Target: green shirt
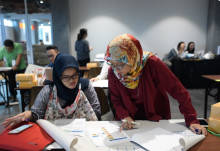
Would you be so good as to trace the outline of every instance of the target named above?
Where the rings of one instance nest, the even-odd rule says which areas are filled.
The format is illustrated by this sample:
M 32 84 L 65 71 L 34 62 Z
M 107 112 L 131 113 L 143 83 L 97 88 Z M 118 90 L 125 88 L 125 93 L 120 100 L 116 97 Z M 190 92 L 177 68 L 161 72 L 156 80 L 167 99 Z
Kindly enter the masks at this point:
M 18 53 L 19 54 L 23 54 L 23 51 L 21 45 L 18 43 L 14 43 L 14 47 L 12 51 L 10 52 L 7 51 L 5 47 L 5 46 L 0 49 L 0 60 L 3 60 L 3 57 L 5 57 L 7 61 L 6 65 L 8 66 L 6 67 L 12 67 L 12 60 L 15 60 L 16 61 Z M 23 57 L 22 55 L 21 61 L 17 68 L 17 70 L 21 70 L 25 68 L 26 67 L 25 62 Z

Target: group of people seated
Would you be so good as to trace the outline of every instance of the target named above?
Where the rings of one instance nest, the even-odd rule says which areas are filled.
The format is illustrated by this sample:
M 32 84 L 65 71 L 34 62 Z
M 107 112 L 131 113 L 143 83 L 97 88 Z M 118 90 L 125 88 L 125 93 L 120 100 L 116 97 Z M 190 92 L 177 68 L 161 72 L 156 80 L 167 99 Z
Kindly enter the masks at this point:
M 194 42 L 189 42 L 189 43 L 186 50 L 185 49 L 185 43 L 182 41 L 178 43 L 177 47 L 172 48 L 169 53 L 165 55 L 165 56 L 162 60 L 169 69 L 171 69 L 172 63 L 171 64 L 172 59 L 177 58 L 182 58 L 184 57 L 184 53 L 186 52 L 192 54 L 194 54 L 195 46 Z
M 115 116 L 115 120 L 120 120 L 124 119 L 128 122 L 122 122 L 121 129 L 131 129 L 135 126 L 130 122 L 137 120 L 147 120 L 158 121 L 162 119 L 171 119 L 171 116 L 169 100 L 167 94 L 168 93 L 179 102 L 179 110 L 184 115 L 186 124 L 195 133 L 207 135 L 206 129 L 200 125 L 197 119 L 195 110 L 192 104 L 190 96 L 188 92 L 162 61 L 149 52 L 143 51 L 140 43 L 136 38 L 129 34 L 123 34 L 113 39 L 107 47 L 105 58 L 105 64 L 103 68 L 104 75 L 98 76 L 90 81 L 96 81 L 100 79 L 108 77 L 109 85 L 109 89 L 111 96 L 111 101 L 113 104 L 116 112 Z M 77 60 L 71 55 L 60 52 L 56 54 L 53 64 L 53 81 L 47 82 L 38 95 L 30 111 L 26 111 L 15 116 L 7 119 L 1 124 L 6 127 L 11 126 L 11 128 L 15 125 L 23 121 L 28 120 L 34 122 L 39 119 L 53 120 L 54 119 L 67 119 L 86 118 L 87 121 L 94 121 L 101 120 L 101 115 L 100 104 L 96 92 L 89 80 L 80 77 L 79 64 Z M 51 54 L 47 53 L 48 58 L 53 58 Z

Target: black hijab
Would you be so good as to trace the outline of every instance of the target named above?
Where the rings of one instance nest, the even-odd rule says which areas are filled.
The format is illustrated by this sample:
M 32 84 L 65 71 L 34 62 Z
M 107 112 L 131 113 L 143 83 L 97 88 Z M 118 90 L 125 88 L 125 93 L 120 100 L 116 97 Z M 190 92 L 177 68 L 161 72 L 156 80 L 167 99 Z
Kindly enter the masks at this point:
M 78 70 L 79 73 L 79 68 L 77 60 L 72 56 L 68 54 L 62 53 L 58 53 L 54 62 L 53 73 L 53 81 L 56 86 L 57 90 L 57 93 L 58 97 L 68 102 L 68 104 L 72 104 L 74 102 L 78 92 L 79 88 L 79 82 L 81 85 L 81 90 L 83 91 L 87 88 L 89 84 L 89 81 L 90 80 L 79 77 L 78 83 L 74 89 L 70 89 L 65 86 L 62 81 L 60 77 L 61 77 L 62 72 L 67 68 L 72 67 Z

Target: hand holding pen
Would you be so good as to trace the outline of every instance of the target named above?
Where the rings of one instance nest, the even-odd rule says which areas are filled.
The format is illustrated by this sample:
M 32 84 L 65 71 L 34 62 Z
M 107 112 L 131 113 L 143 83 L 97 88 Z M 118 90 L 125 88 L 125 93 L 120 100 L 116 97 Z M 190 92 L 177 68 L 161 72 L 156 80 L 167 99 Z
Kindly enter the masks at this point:
M 127 130 L 131 129 L 136 125 L 142 126 L 140 125 L 142 124 L 134 122 L 134 121 L 131 117 L 128 117 L 124 118 L 122 121 L 121 119 L 122 123 L 121 128 L 120 127 L 120 132 L 124 129 L 129 129 Z

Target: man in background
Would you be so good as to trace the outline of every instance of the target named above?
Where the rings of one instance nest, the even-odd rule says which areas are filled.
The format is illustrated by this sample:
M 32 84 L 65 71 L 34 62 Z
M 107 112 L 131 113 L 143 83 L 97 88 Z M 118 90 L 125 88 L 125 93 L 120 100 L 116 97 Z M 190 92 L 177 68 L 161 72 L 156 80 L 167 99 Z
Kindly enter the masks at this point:
M 53 68 L 54 62 L 56 57 L 59 52 L 59 50 L 57 46 L 51 45 L 53 46 L 48 46 L 46 49 L 46 53 L 47 57 L 50 61 L 50 63 L 45 67 Z
M 4 41 L 4 48 L 3 46 L 0 50 L 0 59 L 2 62 L 4 57 L 4 61 L 7 61 L 6 64 L 7 67 L 11 67 L 13 69 L 7 72 L 7 73 L 9 80 L 9 89 L 11 96 L 9 96 L 9 99 L 15 99 L 16 95 L 17 95 L 17 91 L 14 90 L 16 87 L 15 75 L 18 73 L 24 73 L 26 68 L 26 65 L 24 59 L 22 55 L 23 54 L 23 50 L 20 44 L 19 43 L 15 43 L 11 40 L 8 39 Z

